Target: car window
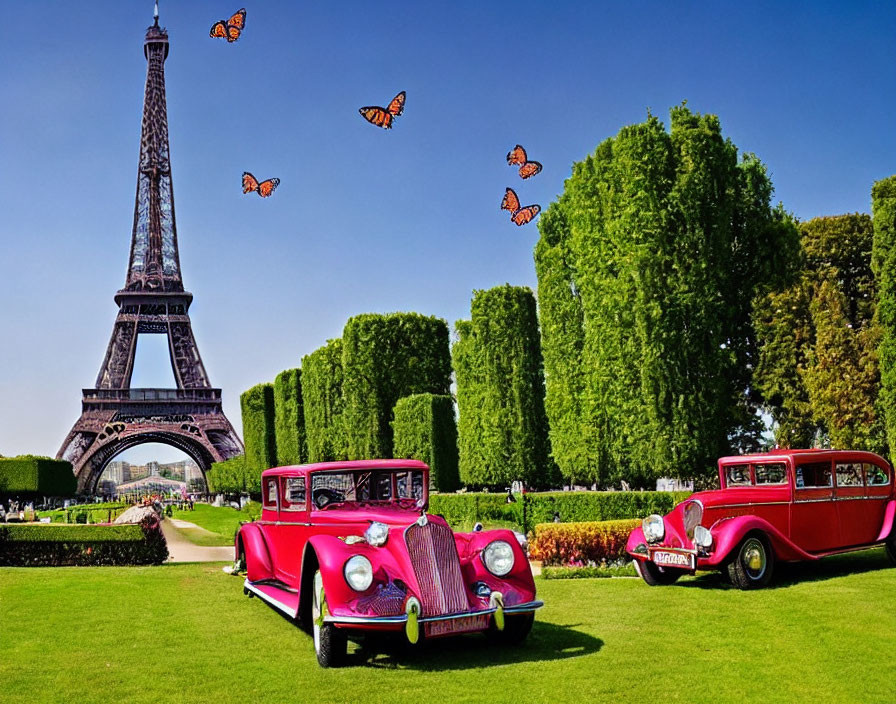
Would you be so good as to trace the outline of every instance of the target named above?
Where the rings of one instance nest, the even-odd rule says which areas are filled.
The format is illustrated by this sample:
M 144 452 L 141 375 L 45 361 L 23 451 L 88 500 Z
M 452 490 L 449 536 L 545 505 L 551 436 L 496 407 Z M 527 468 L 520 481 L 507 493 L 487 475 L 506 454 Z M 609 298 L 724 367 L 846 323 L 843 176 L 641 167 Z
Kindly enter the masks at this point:
M 831 464 L 828 462 L 817 462 L 804 464 L 797 466 L 795 475 L 797 488 L 824 488 L 832 486 L 832 477 Z
M 320 509 L 332 504 L 337 504 L 355 500 L 355 485 L 353 476 L 351 472 L 329 472 L 318 474 L 313 474 L 311 478 L 311 496 L 314 506 Z
M 836 463 L 836 479 L 838 487 L 859 487 L 863 486 L 862 467 L 861 463 Z
M 864 464 L 866 480 L 868 486 L 881 486 L 889 484 L 889 476 L 887 471 L 877 465 L 871 464 Z
M 786 467 L 785 463 L 770 463 L 766 464 L 756 464 L 754 467 L 757 484 L 785 484 L 787 481 Z
M 402 499 L 423 499 L 423 473 L 419 471 L 396 472 L 397 498 Z
M 741 465 L 730 465 L 726 467 L 726 485 L 730 487 L 733 486 L 748 486 L 752 484 L 750 469 L 750 465 L 745 464 Z
M 282 509 L 289 511 L 300 511 L 305 510 L 305 504 L 306 494 L 304 477 L 288 477 L 284 479 L 284 490 L 282 500 Z
M 276 508 L 277 504 L 277 477 L 269 477 L 265 479 L 266 485 L 266 489 L 264 495 L 264 507 L 269 508 Z

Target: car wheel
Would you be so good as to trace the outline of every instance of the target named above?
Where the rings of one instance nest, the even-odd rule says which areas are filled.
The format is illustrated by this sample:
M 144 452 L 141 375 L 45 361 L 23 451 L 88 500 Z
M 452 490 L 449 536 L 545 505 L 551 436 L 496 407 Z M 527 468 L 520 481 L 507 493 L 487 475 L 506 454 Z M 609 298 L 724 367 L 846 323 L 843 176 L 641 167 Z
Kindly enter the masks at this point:
M 312 628 L 315 653 L 320 666 L 325 668 L 332 667 L 337 667 L 343 663 L 347 650 L 347 636 L 333 625 L 324 621 L 327 611 L 327 606 L 320 570 L 314 574 L 312 598 Z
M 637 561 L 637 567 L 639 572 L 644 581 L 650 586 L 670 585 L 676 582 L 685 572 L 678 569 L 660 567 L 653 563 L 648 561 Z
M 504 646 L 513 646 L 521 644 L 527 637 L 530 632 L 534 622 L 534 612 L 515 615 L 505 615 L 504 630 L 498 630 L 495 626 L 493 620 L 486 632 L 487 637 L 493 644 Z
M 761 588 L 767 586 L 771 580 L 775 561 L 774 553 L 765 537 L 758 534 L 751 534 L 744 538 L 734 553 L 727 567 L 729 577 L 733 585 L 741 589 Z

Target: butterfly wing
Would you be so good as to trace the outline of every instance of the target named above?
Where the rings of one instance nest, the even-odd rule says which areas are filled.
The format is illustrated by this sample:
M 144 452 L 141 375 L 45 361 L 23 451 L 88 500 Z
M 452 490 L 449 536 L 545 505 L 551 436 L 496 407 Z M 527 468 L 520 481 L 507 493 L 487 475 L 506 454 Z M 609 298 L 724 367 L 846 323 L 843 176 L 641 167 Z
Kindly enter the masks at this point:
M 227 38 L 227 32 L 226 23 L 222 20 L 215 23 L 211 28 L 210 33 L 210 37 L 215 38 Z
M 406 98 L 406 91 L 402 91 L 397 94 L 389 104 L 386 109 L 387 112 L 394 117 L 400 116 L 403 112 Z
M 510 211 L 512 215 L 520 209 L 520 203 L 517 195 L 514 190 L 508 187 L 502 200 L 501 209 L 508 210 Z
M 393 115 L 382 108 L 377 106 L 367 106 L 359 109 L 359 113 L 370 123 L 389 130 L 393 119 Z
M 513 213 L 511 217 L 512 221 L 518 226 L 526 224 L 532 221 L 537 215 L 541 209 L 540 205 L 534 204 L 520 209 Z
M 242 185 L 244 194 L 258 189 L 259 183 L 255 177 L 249 172 L 244 172 L 242 178 Z
M 241 33 L 241 29 L 235 26 L 227 25 L 227 35 L 226 40 L 230 43 L 234 42 L 239 39 Z
M 260 196 L 264 198 L 269 197 L 274 191 L 280 183 L 280 178 L 270 178 L 258 184 L 257 190 Z
M 228 26 L 236 27 L 237 29 L 241 30 L 245 27 L 246 13 L 245 8 L 242 8 L 231 16 L 227 21 Z
M 527 161 L 521 165 L 519 170 L 519 174 L 522 179 L 527 179 L 541 172 L 542 166 L 538 161 Z
M 508 165 L 521 165 L 527 163 L 527 155 L 525 150 L 521 145 L 517 144 L 506 156 Z

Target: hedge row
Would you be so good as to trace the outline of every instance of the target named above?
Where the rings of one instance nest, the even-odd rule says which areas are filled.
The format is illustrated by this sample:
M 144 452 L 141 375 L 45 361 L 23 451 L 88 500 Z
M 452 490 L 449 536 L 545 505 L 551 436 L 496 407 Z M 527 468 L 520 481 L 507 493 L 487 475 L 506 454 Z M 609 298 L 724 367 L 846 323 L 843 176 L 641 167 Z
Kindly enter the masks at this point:
M 454 491 L 459 487 L 457 437 L 457 431 L 452 397 L 446 395 L 416 394 L 399 399 L 395 406 L 393 423 L 394 437 L 393 456 L 398 458 L 417 459 L 426 463 L 430 468 L 430 485 L 440 491 Z
M 162 564 L 168 557 L 167 545 L 162 532 L 159 518 L 152 515 L 138 525 L 94 526 L 40 524 L 34 525 L 0 525 L 0 566 L 50 566 L 133 565 Z
M 307 459 L 301 369 L 287 369 L 276 376 L 274 383 L 274 422 L 275 428 L 276 462 L 278 466 L 303 464 Z
M 26 455 L 10 458 L 0 458 L 0 497 L 19 497 L 23 499 L 39 498 L 44 496 L 61 497 L 74 496 L 77 485 L 70 462 L 43 457 Z
M 342 393 L 343 376 L 342 365 L 342 339 L 336 338 L 302 358 L 302 378 L 304 414 L 308 461 L 316 462 L 347 459 L 347 448 L 343 416 L 344 405 Z
M 210 492 L 237 493 L 244 493 L 257 494 L 261 492 L 261 472 L 249 469 L 243 455 L 239 455 L 225 461 L 213 463 L 211 469 L 207 472 L 206 477 Z
M 130 504 L 116 503 L 75 506 L 63 509 L 46 512 L 38 512 L 38 517 L 49 517 L 53 523 L 109 523 L 129 508 Z
M 640 519 L 626 519 L 611 521 L 567 523 L 548 523 L 536 525 L 533 538 L 529 543 L 529 551 L 531 559 L 540 560 L 543 565 L 552 566 L 564 565 L 582 567 L 609 563 L 627 559 L 625 548 L 629 535 L 633 529 L 640 525 Z
M 274 390 L 272 384 L 264 383 L 255 386 L 244 392 L 240 398 L 241 403 L 242 423 L 245 448 L 245 460 L 247 470 L 259 473 L 277 464 L 274 422 Z
M 393 410 L 400 397 L 424 393 L 445 395 L 449 393 L 451 370 L 448 325 L 443 319 L 414 313 L 395 313 L 391 314 L 363 314 L 350 317 L 343 330 L 343 368 L 344 428 L 349 459 L 389 458 L 393 456 Z
M 539 523 L 554 522 L 556 512 L 561 523 L 642 518 L 653 513 L 663 515 L 689 496 L 691 492 L 547 492 L 519 494 L 516 502 L 507 503 L 506 493 L 476 493 L 434 494 L 430 496 L 429 510 L 433 513 L 442 515 L 454 528 L 469 529 L 477 520 L 484 523 L 511 522 L 525 529 Z

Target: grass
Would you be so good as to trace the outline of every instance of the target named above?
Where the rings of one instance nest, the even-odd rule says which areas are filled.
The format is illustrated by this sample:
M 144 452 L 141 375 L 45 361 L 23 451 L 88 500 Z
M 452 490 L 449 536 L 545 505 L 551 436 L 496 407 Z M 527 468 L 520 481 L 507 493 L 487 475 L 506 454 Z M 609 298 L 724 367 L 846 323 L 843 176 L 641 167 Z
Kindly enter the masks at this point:
M 258 512 L 252 514 L 252 509 L 239 511 L 231 507 L 216 507 L 208 504 L 194 503 L 194 511 L 174 509 L 171 517 L 197 524 L 198 529 L 186 528 L 176 528 L 182 535 L 195 544 L 203 546 L 232 546 L 236 532 L 241 522 L 248 521 Z
M 157 702 L 162 698 L 193 702 L 298 701 L 307 702 L 536 702 L 627 701 L 730 702 L 891 702 L 896 611 L 892 607 L 896 576 L 880 549 L 782 570 L 774 588 L 750 593 L 728 588 L 715 573 L 684 579 L 677 586 L 650 588 L 637 579 L 538 580 L 539 596 L 548 604 L 539 613 L 530 639 L 519 649 L 491 649 L 480 635 L 435 642 L 419 651 L 375 644 L 351 650 L 349 668 L 322 671 L 316 663 L 310 637 L 260 600 L 244 598 L 239 580 L 221 573 L 220 564 L 190 564 L 126 568 L 0 568 L 0 633 L 15 637 L 0 637 L 0 678 L 3 701 Z

